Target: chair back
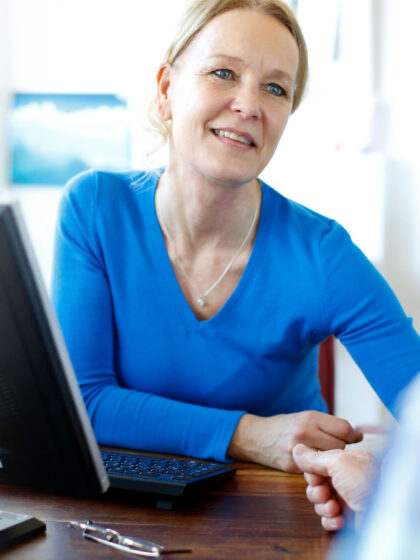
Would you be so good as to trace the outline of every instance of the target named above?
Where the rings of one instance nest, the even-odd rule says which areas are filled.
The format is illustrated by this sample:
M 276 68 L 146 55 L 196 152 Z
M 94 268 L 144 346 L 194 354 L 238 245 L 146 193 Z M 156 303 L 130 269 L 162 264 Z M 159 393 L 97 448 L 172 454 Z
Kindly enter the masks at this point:
M 318 374 L 321 387 L 321 393 L 326 402 L 329 414 L 334 414 L 335 406 L 334 392 L 335 388 L 335 378 L 334 355 L 334 337 L 331 336 L 322 342 L 319 348 L 319 356 L 318 361 L 319 363 Z

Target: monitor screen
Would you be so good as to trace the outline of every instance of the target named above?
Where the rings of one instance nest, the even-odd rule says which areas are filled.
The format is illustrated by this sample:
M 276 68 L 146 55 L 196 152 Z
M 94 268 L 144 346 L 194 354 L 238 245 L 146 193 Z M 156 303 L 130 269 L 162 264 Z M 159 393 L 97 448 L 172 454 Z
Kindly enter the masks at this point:
M 18 202 L 0 201 L 0 483 L 29 485 L 55 491 L 83 495 L 107 490 L 109 482 L 105 472 L 96 441 L 55 314 L 50 304 L 20 212 Z

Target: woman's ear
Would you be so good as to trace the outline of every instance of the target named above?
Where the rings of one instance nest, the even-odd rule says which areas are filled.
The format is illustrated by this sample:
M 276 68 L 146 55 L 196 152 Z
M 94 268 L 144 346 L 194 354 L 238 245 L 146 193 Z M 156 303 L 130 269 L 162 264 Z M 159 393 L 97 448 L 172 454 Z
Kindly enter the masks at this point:
M 160 118 L 164 121 L 168 121 L 172 118 L 170 104 L 169 93 L 171 80 L 172 68 L 169 63 L 164 63 L 160 68 L 157 75 L 157 93 L 156 104 L 157 112 Z

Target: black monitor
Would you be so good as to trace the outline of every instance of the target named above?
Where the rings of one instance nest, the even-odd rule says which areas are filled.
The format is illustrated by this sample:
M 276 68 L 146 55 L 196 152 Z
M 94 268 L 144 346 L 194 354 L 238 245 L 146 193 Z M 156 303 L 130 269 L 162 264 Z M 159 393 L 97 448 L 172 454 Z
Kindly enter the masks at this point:
M 109 483 L 95 438 L 57 320 L 44 287 L 17 202 L 0 200 L 0 483 L 21 484 L 62 492 L 82 495 L 103 492 L 108 488 Z

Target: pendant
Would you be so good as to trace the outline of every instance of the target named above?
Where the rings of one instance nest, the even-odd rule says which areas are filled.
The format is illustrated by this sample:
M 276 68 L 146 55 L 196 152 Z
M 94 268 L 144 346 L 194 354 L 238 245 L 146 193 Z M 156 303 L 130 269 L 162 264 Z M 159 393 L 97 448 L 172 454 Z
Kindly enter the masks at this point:
M 205 304 L 205 302 L 202 296 L 200 296 L 197 301 L 197 304 L 201 307 L 203 307 Z

